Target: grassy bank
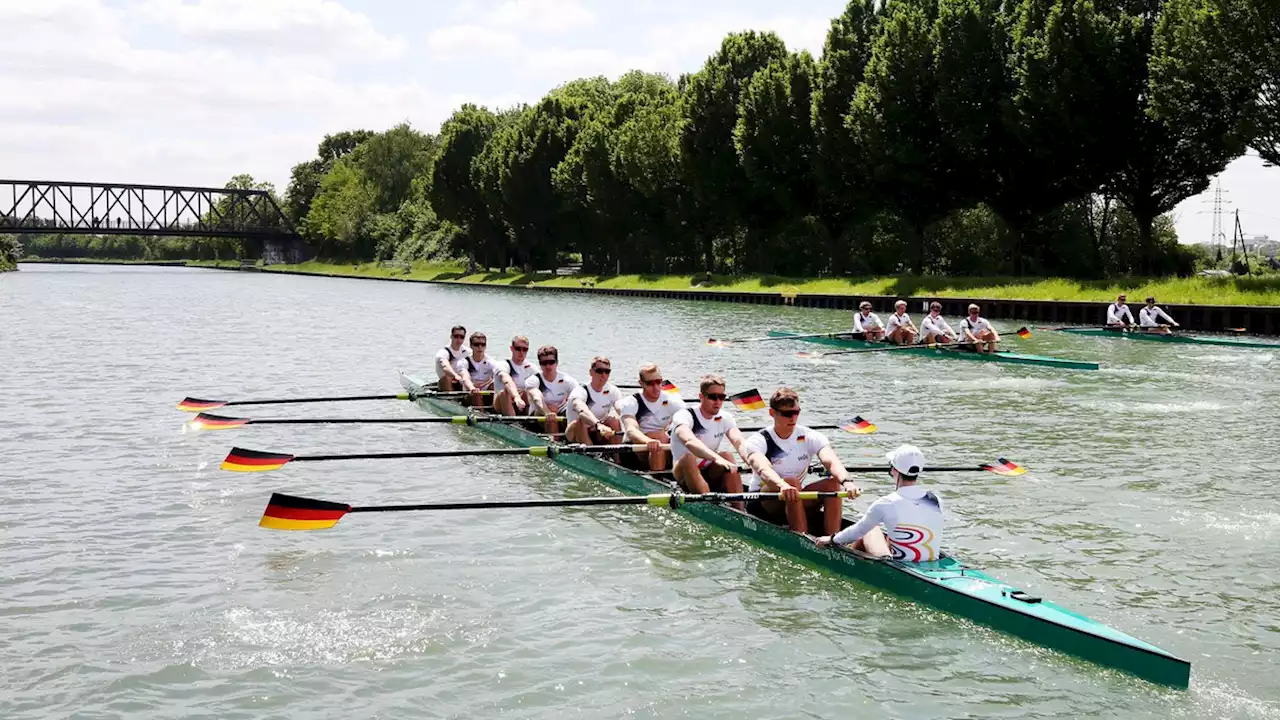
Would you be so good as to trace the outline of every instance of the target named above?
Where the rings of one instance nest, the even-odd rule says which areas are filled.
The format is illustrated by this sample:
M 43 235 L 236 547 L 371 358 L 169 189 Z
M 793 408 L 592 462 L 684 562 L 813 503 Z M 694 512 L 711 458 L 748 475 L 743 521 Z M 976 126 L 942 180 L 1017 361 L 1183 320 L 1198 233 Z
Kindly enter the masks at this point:
M 403 269 L 370 263 L 357 265 L 310 262 L 297 265 L 274 265 L 265 269 L 360 277 L 385 277 L 523 286 L 555 286 L 580 287 L 586 284 L 601 288 L 684 290 L 712 290 L 730 292 L 787 292 L 823 294 L 920 296 L 1103 302 L 1111 300 L 1120 292 L 1126 292 L 1132 304 L 1152 294 L 1166 304 L 1280 305 L 1280 276 L 1212 278 L 1180 278 L 1083 281 L 1058 278 L 1003 278 L 894 277 L 810 280 L 767 276 L 740 278 L 713 276 L 711 283 L 698 283 L 700 276 L 679 275 L 570 276 L 557 277 L 546 273 L 536 274 L 486 272 L 467 275 L 461 265 L 442 263 L 415 263 L 407 273 Z M 238 262 L 223 262 L 223 266 L 238 266 Z M 214 265 L 209 261 L 192 265 Z

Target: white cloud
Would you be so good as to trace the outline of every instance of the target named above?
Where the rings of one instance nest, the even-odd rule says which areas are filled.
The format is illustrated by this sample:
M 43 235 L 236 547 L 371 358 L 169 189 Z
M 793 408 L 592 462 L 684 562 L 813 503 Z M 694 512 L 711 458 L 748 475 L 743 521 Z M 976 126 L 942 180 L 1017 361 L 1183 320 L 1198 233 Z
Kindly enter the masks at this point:
M 495 25 L 542 31 L 562 31 L 591 26 L 596 22 L 596 13 L 575 0 L 507 0 L 484 15 L 488 22 Z
M 512 32 L 473 24 L 463 24 L 436 29 L 430 32 L 427 37 L 427 48 L 432 57 L 439 59 L 455 59 L 468 56 L 481 56 L 508 55 L 520 50 L 521 42 L 519 36 Z

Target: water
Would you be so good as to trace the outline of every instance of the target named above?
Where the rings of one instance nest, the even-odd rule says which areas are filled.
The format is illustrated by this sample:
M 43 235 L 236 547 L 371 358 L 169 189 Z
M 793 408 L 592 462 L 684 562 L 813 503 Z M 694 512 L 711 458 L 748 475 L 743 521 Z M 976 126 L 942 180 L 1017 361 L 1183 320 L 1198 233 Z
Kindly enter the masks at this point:
M 1280 538 L 1280 491 L 1276 487 L 1280 352 L 1140 343 L 1041 332 L 1017 345 L 1030 352 L 1101 361 L 1105 369 L 1089 372 L 866 354 L 815 362 L 793 358 L 799 344 L 771 343 L 707 349 L 706 337 L 755 336 L 772 326 L 814 331 L 845 326 L 844 312 L 645 300 L 162 268 L 28 266 L 0 277 L 0 558 L 0 718 L 665 717 L 1268 717 L 1280 717 L 1278 575 L 1270 550 Z M 351 516 L 332 532 L 279 534 L 255 526 L 272 490 L 359 504 L 600 494 L 601 485 L 533 458 L 490 458 L 313 463 L 247 476 L 216 468 L 231 445 L 301 454 L 492 446 L 464 429 L 438 426 L 263 426 L 185 434 L 174 403 L 186 395 L 221 399 L 396 392 L 395 369 L 420 370 L 457 322 L 487 332 L 495 352 L 517 331 L 560 348 L 564 370 L 584 380 L 591 355 L 608 352 L 623 383 L 642 360 L 655 360 L 689 395 L 702 372 L 724 372 L 734 390 L 790 384 L 799 391 L 810 423 L 862 414 L 880 425 L 878 435 L 835 438 L 846 462 L 868 462 L 902 441 L 916 442 L 938 464 L 974 464 L 1005 455 L 1032 468 L 1026 477 L 953 474 L 932 479 L 948 503 L 947 547 L 973 564 L 1192 660 L 1191 690 L 1162 689 L 818 572 L 662 510 L 639 508 L 558 509 Z M 416 416 L 409 402 L 228 408 L 226 414 L 263 417 Z M 886 477 L 864 475 L 862 507 L 886 490 Z

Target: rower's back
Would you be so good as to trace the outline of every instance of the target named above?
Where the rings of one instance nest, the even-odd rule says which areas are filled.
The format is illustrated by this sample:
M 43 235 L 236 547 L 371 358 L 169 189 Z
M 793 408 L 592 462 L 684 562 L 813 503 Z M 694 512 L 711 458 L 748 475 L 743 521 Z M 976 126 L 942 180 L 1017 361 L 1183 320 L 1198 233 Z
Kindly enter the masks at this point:
M 941 500 L 933 491 L 926 487 L 912 483 L 903 485 L 892 493 L 874 502 L 867 512 L 867 517 L 876 517 L 884 529 L 893 559 L 911 562 L 928 562 L 940 559 L 944 520 Z

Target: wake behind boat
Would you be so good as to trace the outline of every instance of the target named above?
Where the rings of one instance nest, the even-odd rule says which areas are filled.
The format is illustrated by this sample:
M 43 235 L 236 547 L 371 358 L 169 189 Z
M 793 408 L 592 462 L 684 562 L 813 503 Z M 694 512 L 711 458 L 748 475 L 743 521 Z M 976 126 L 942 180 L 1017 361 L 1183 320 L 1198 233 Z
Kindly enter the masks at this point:
M 1190 663 L 1146 642 L 1009 585 L 944 553 L 936 562 L 911 563 L 875 557 L 844 547 L 817 546 L 812 537 L 766 522 L 751 514 L 718 504 L 686 504 L 672 507 L 701 521 L 822 570 L 865 583 L 1035 643 L 1135 675 L 1151 682 L 1182 688 L 1189 685 Z M 632 471 L 602 458 L 579 454 L 550 454 L 553 460 L 622 492 L 641 496 L 679 491 L 658 476 Z M 452 417 L 467 413 L 468 409 L 448 398 L 424 393 L 432 386 L 429 380 L 401 374 L 401 383 L 423 408 Z M 485 423 L 474 425 L 478 431 L 517 447 L 532 448 L 547 445 L 550 439 L 513 424 Z M 851 524 L 846 517 L 841 523 L 845 527 Z

